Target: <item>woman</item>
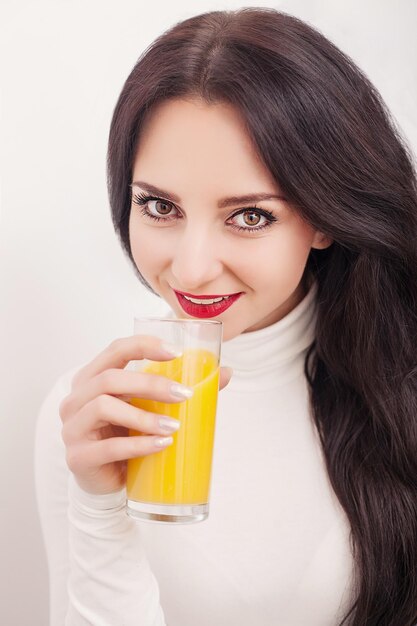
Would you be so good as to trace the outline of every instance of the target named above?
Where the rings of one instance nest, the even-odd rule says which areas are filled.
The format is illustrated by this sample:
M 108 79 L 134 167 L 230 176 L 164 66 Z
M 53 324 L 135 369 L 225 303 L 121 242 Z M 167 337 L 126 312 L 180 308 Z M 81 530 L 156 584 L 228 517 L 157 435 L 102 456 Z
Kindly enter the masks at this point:
M 140 58 L 123 87 L 111 123 L 108 156 L 109 195 L 115 229 L 144 286 L 165 300 L 176 317 L 191 317 L 186 299 L 242 294 L 218 319 L 225 324 L 221 363 L 234 371 L 223 370 L 218 410 L 210 516 L 206 522 L 187 527 L 135 524 L 124 512 L 125 459 L 155 453 L 170 444 L 178 423 L 163 427 L 157 417 L 128 405 L 131 395 L 179 403 L 167 379 L 148 375 L 146 379 L 123 369 L 130 359 L 172 359 L 153 337 L 130 337 L 117 340 L 82 369 L 62 377 L 43 404 L 39 420 L 36 465 L 39 509 L 45 535 L 51 576 L 52 624 L 135 624 L 181 626 L 234 624 L 412 626 L 417 619 L 417 465 L 416 461 L 417 217 L 416 179 L 411 158 L 377 92 L 353 62 L 319 33 L 296 18 L 271 9 L 246 9 L 206 13 L 183 21 L 158 38 Z M 126 437 L 129 426 L 148 434 L 135 438 Z

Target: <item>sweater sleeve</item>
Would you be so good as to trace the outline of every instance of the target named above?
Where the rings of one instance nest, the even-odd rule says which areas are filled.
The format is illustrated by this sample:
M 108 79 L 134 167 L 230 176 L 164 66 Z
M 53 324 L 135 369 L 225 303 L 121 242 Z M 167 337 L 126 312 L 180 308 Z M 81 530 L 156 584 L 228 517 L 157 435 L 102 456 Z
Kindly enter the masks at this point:
M 139 526 L 125 514 L 125 490 L 103 496 L 97 496 L 83 492 L 71 474 L 69 480 L 69 562 L 70 566 L 68 586 L 69 608 L 66 618 L 65 626 L 85 626 L 92 624 L 99 626 L 164 626 L 165 622 L 159 602 L 159 592 L 157 583 L 148 564 L 141 539 Z
M 35 447 L 35 477 L 37 502 L 48 562 L 50 585 L 50 626 L 152 626 L 165 626 L 164 616 L 159 600 L 159 588 L 148 562 L 140 531 L 140 525 L 125 514 L 125 489 L 115 493 L 97 496 L 83 492 L 65 464 L 65 448 L 61 438 L 61 423 L 58 410 L 60 401 L 69 391 L 69 381 L 60 379 L 45 399 L 38 416 Z

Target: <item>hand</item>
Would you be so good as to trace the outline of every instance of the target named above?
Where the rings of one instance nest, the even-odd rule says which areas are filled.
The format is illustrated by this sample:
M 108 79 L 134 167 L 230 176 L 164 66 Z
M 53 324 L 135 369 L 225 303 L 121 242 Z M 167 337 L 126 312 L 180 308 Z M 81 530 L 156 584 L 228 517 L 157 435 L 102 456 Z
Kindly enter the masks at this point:
M 186 401 L 169 391 L 174 381 L 166 377 L 147 373 L 136 372 L 122 369 L 132 360 L 146 359 L 158 361 L 167 361 L 176 357 L 162 349 L 159 338 L 143 335 L 135 335 L 114 341 L 92 361 L 77 372 L 72 381 L 71 393 L 60 402 L 59 413 L 63 424 L 62 436 L 66 449 L 66 461 L 81 488 L 90 493 L 103 494 L 119 490 L 125 484 L 127 464 L 127 459 L 156 453 L 167 447 L 166 438 L 174 432 L 160 425 L 161 416 L 135 407 L 127 402 L 132 397 L 171 403 Z M 227 385 L 232 375 L 231 367 L 220 369 L 220 390 Z M 127 436 L 130 428 L 145 434 L 139 436 Z

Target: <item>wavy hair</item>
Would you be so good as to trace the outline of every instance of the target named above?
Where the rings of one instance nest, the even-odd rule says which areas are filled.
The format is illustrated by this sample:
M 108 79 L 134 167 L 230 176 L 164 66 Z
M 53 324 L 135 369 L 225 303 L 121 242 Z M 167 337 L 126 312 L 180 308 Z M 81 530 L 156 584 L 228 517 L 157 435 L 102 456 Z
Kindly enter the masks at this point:
M 320 438 L 330 482 L 350 522 L 352 551 L 355 565 L 355 598 L 340 626 L 412 626 L 417 620 L 417 187 L 412 153 L 376 89 L 351 59 L 314 28 L 294 17 L 270 8 L 245 8 L 233 11 L 213 11 L 186 19 L 163 33 L 144 51 L 124 84 L 113 114 L 108 145 L 108 189 L 114 227 L 141 281 L 152 291 L 134 265 L 129 242 L 130 185 L 134 157 L 145 117 L 155 104 L 170 98 L 196 96 L 210 104 L 227 101 L 240 112 L 261 159 L 303 219 L 335 241 L 327 250 L 311 250 L 305 271 L 318 282 L 318 309 L 316 335 L 305 362 L 313 415 Z

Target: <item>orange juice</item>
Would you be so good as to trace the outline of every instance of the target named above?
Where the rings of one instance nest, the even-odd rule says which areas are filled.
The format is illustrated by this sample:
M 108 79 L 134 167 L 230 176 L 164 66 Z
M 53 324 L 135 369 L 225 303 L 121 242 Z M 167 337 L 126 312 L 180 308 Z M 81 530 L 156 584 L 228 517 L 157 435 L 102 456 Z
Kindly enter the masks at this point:
M 173 404 L 143 399 L 132 399 L 131 403 L 135 406 L 150 412 L 166 415 L 180 420 L 181 425 L 178 431 L 172 435 L 174 440 L 172 444 L 160 452 L 128 461 L 127 486 L 128 499 L 140 502 L 158 504 L 202 504 L 208 502 L 217 400 L 219 384 L 219 366 L 215 355 L 207 350 L 197 348 L 184 350 L 183 356 L 164 362 L 151 362 L 141 371 L 164 376 L 193 388 L 195 393 L 190 399 Z M 131 430 L 130 435 L 140 435 L 140 432 Z

